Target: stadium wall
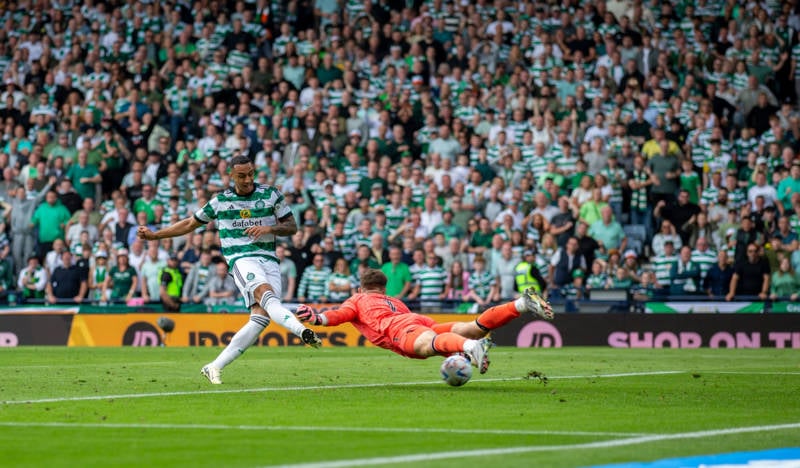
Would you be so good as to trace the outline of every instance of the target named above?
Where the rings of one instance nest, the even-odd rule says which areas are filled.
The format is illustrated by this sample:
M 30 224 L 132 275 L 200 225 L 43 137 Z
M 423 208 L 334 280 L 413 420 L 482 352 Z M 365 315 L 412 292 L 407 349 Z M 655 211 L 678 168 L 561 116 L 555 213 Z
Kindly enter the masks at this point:
M 523 318 L 495 331 L 492 336 L 498 346 L 537 347 L 591 346 L 634 348 L 800 348 L 800 314 L 790 313 L 768 314 L 744 313 L 726 314 L 696 313 L 690 314 L 661 313 L 657 314 L 562 314 L 552 322 Z M 175 314 L 147 313 L 83 314 L 73 308 L 62 310 L 53 309 L 29 311 L 17 310 L 0 312 L 0 347 L 32 345 L 84 346 L 225 346 L 248 318 L 243 314 L 179 313 Z M 371 346 L 350 324 L 340 326 L 316 328 L 325 346 Z M 259 346 L 303 346 L 299 339 L 279 326 L 270 325 L 259 339 Z M 430 314 L 438 322 L 472 320 L 474 316 L 459 314 Z M 174 331 L 165 335 L 156 322 L 164 315 L 176 322 Z

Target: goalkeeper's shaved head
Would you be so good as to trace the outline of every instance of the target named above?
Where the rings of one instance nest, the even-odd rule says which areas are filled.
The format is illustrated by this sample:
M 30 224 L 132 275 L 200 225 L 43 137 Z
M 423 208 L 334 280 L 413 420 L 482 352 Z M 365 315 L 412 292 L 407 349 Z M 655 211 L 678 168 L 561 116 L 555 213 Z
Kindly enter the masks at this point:
M 364 271 L 361 276 L 361 286 L 362 290 L 374 290 L 385 291 L 386 285 L 388 280 L 384 273 L 380 270 L 369 268 Z

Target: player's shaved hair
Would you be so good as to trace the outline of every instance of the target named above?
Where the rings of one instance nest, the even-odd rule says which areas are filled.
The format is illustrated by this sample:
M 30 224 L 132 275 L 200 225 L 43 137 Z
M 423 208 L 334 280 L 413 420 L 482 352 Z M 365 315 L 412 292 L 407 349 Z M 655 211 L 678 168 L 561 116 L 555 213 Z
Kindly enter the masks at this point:
M 365 290 L 384 290 L 388 281 L 386 275 L 380 270 L 370 268 L 364 271 L 361 276 L 361 287 Z
M 253 162 L 252 161 L 249 157 L 241 155 L 237 155 L 232 158 L 231 159 L 229 163 L 231 168 L 232 167 L 238 165 L 243 165 L 250 164 Z

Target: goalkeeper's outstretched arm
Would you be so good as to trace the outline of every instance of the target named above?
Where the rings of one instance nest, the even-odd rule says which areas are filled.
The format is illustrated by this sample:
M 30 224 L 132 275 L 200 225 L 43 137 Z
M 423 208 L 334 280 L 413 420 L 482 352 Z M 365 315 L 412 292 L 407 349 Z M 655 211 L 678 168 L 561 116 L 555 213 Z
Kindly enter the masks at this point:
M 329 310 L 320 314 L 315 308 L 305 304 L 300 304 L 297 308 L 295 314 L 300 321 L 312 325 L 329 326 L 333 326 L 352 321 L 358 316 L 357 310 L 346 301 L 339 309 Z

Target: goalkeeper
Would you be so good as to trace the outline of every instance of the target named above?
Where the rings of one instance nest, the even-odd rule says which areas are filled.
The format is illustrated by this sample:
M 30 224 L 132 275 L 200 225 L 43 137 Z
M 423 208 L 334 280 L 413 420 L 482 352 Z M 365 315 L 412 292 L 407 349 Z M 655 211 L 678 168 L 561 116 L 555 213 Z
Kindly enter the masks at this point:
M 429 317 L 411 312 L 401 300 L 384 295 L 387 278 L 380 270 L 368 269 L 361 274 L 361 292 L 352 296 L 337 309 L 319 313 L 309 306 L 302 304 L 297 308 L 296 316 L 302 321 L 314 325 L 333 326 L 348 322 L 352 323 L 361 334 L 373 344 L 410 358 L 424 359 L 434 355 L 447 356 L 456 353 L 464 353 L 481 373 L 485 373 L 489 366 L 488 351 L 491 342 L 485 336 L 492 330 L 502 326 L 526 312 L 549 320 L 554 317 L 550 305 L 531 289 L 526 290 L 517 300 L 490 308 L 484 312 L 474 322 L 459 322 L 437 323 Z

